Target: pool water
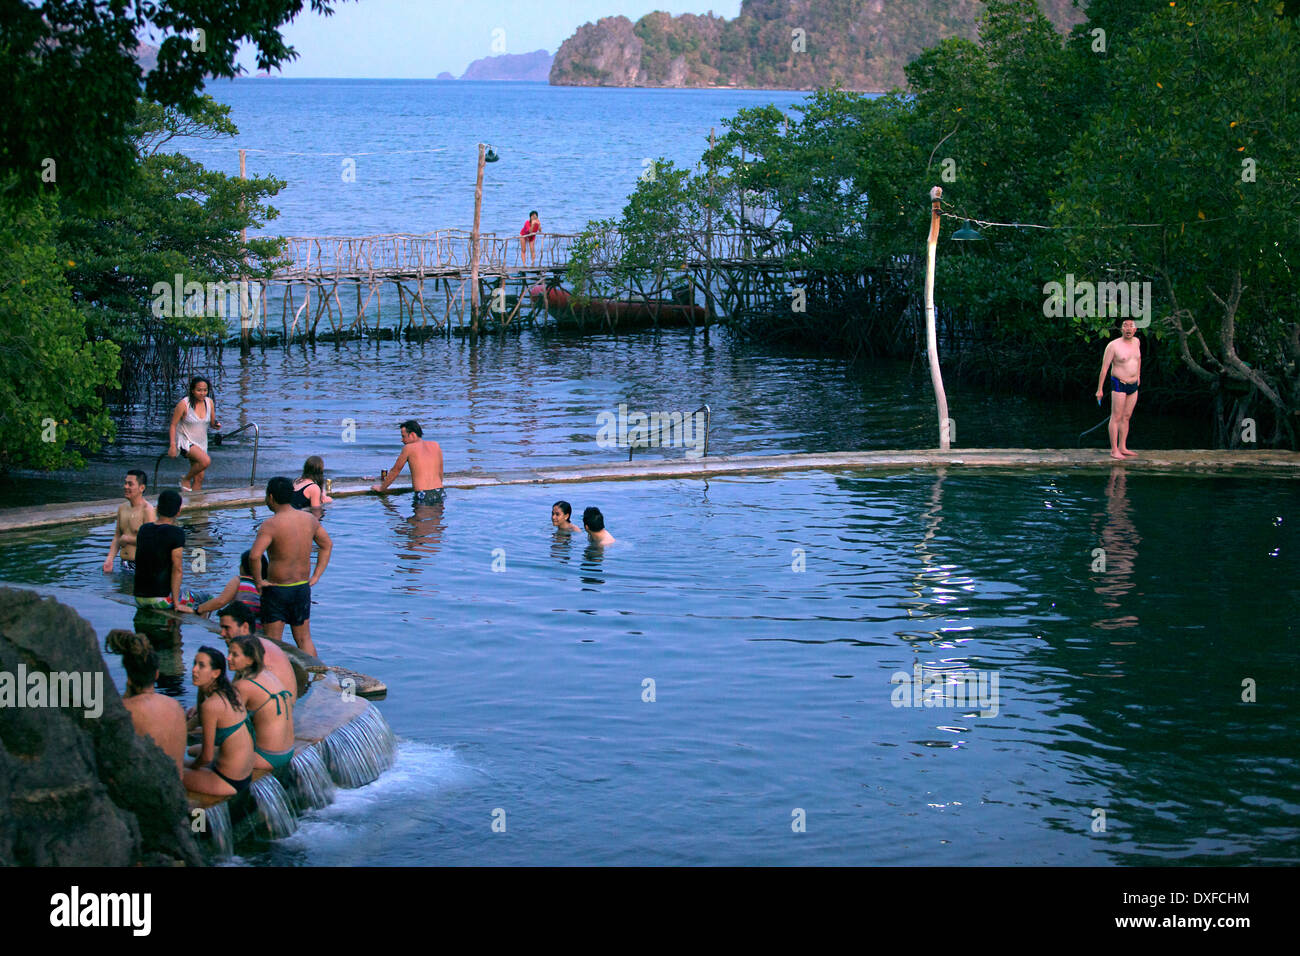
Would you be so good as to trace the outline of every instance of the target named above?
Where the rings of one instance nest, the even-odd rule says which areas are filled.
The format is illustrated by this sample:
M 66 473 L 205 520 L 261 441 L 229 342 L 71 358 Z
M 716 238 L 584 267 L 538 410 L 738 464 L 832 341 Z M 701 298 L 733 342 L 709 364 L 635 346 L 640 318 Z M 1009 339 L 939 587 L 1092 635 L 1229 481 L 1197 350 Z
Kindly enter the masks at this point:
M 407 497 L 343 499 L 325 513 L 335 555 L 313 597 L 313 635 L 323 659 L 385 680 L 390 695 L 378 705 L 401 740 L 394 770 L 306 818 L 296 835 L 245 861 L 269 864 L 1241 864 L 1300 860 L 1300 776 L 1293 737 L 1300 715 L 1294 611 L 1300 597 L 1300 484 L 1290 480 L 1126 475 L 1120 467 L 1109 474 L 789 472 L 783 475 L 452 490 L 447 505 L 414 513 Z M 0 579 L 104 593 L 115 585 L 99 569 L 112 527 L 0 537 Z M 205 549 L 206 574 L 187 573 L 186 587 L 220 588 L 266 512 L 246 508 L 187 517 L 190 546 Z M 898 706 L 893 674 L 996 677 L 996 706 Z M 550 504 L 599 505 L 618 543 L 602 552 L 550 528 Z M 214 636 L 187 624 L 183 660 Z M 1243 702 L 1243 682 L 1254 681 L 1256 702 Z

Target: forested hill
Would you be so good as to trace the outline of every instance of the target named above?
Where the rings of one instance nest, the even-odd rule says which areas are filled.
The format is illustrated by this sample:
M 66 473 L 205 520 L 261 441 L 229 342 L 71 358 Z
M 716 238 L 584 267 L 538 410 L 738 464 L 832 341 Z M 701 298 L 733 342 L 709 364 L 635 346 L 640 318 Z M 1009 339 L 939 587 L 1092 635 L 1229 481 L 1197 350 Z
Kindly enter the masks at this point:
M 985 6 L 980 0 L 743 0 L 740 16 L 732 20 L 710 15 L 651 13 L 634 23 L 622 15 L 583 25 L 561 45 L 549 75 L 551 85 L 670 87 L 738 86 L 755 88 L 810 89 L 835 82 L 854 90 L 884 90 L 904 84 L 903 67 L 923 49 L 953 35 L 977 39 L 977 24 Z M 1083 19 L 1083 0 L 1039 0 L 1039 7 L 1062 33 Z

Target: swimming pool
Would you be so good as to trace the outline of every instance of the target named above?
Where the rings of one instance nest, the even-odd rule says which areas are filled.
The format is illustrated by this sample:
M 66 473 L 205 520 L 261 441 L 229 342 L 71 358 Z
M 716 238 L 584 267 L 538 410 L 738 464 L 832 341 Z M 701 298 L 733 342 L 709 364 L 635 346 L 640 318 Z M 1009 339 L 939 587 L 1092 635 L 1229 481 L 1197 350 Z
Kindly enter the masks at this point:
M 1292 480 L 992 473 L 956 470 L 891 474 L 806 472 L 769 476 L 454 490 L 446 507 L 413 515 L 407 497 L 344 499 L 326 512 L 336 554 L 314 596 L 313 633 L 322 658 L 384 679 L 390 692 L 379 707 L 402 741 L 393 771 L 306 818 L 298 833 L 249 861 L 273 864 L 1091 864 L 1296 862 L 1300 807 L 1293 731 L 1299 716 L 1296 642 L 1298 484 Z M 112 530 L 100 528 L 0 538 L 0 579 L 99 590 L 111 586 L 98 570 Z M 243 509 L 193 516 L 189 546 L 205 548 L 206 575 L 187 574 L 187 586 L 220 587 L 266 511 Z M 954 688 L 966 675 L 998 678 L 996 706 L 897 706 L 899 676 L 919 668 Z M 618 543 L 603 553 L 552 533 L 548 508 L 555 499 L 600 506 Z M 1256 681 L 1258 702 L 1242 702 L 1243 680 Z M 201 636 L 186 627 L 186 664 Z

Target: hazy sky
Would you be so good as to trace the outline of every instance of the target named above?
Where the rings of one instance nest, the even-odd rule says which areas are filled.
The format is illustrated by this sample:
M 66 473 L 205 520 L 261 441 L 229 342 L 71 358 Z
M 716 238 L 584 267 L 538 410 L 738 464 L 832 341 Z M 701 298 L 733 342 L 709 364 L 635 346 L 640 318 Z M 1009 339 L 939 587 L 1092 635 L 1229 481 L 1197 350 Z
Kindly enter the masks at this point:
M 282 69 L 283 77 L 430 78 L 445 70 L 459 76 L 472 60 L 499 52 L 524 53 L 543 48 L 552 53 L 582 24 L 621 14 L 634 21 L 646 13 L 659 9 L 673 14 L 710 12 L 730 18 L 738 16 L 741 0 L 543 0 L 483 0 L 469 3 L 445 0 L 337 0 L 334 14 L 328 18 L 305 12 L 282 31 L 288 43 L 296 49 L 300 57 Z M 238 60 L 250 74 L 256 71 L 254 57 L 245 50 Z M 504 51 L 493 49 L 494 36 L 505 45 Z

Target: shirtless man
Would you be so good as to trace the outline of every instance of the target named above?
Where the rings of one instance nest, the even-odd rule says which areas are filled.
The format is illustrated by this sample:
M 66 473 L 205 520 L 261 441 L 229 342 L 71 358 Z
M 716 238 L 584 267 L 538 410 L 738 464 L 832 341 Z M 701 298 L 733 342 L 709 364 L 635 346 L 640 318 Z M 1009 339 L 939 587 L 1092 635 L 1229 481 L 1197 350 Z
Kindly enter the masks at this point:
M 1100 403 L 1103 396 L 1103 385 L 1109 369 L 1112 382 L 1112 409 L 1108 428 L 1111 446 L 1110 457 L 1119 460 L 1139 456 L 1127 448 L 1130 417 L 1136 404 L 1140 378 L 1141 358 L 1140 342 L 1135 338 L 1136 325 L 1133 319 L 1125 319 L 1121 325 L 1121 337 L 1111 341 L 1105 349 L 1096 397 Z
M 446 500 L 443 488 L 443 455 L 440 446 L 435 441 L 422 439 L 422 428 L 414 419 L 403 422 L 399 427 L 403 448 L 382 483 L 372 485 L 370 490 L 383 494 L 405 466 L 409 462 L 414 493 L 413 501 L 416 506 L 438 504 Z
M 122 570 L 129 573 L 135 573 L 136 536 L 142 525 L 156 520 L 156 512 L 153 506 L 144 499 L 147 478 L 143 470 L 133 469 L 126 473 L 123 489 L 126 502 L 120 505 L 117 512 L 115 531 L 108 555 L 103 565 L 103 573 L 112 573 L 114 560 L 120 549 Z
M 254 614 L 248 606 L 236 600 L 222 608 L 219 614 L 221 637 L 228 644 L 237 637 L 251 635 L 256 621 Z M 261 637 L 260 642 L 263 648 L 265 665 L 297 699 L 297 680 L 290 660 L 278 642 Z
M 122 629 L 113 629 L 106 636 L 107 647 L 113 652 L 121 654 L 127 677 L 127 688 L 121 702 L 130 714 L 135 734 L 150 738 L 175 763 L 179 779 L 182 773 L 186 742 L 186 715 L 180 704 L 172 698 L 155 692 L 154 686 L 159 673 L 157 656 L 145 636 Z
M 613 544 L 617 540 L 605 528 L 603 515 L 597 507 L 589 507 L 584 510 L 583 517 L 584 530 L 589 534 L 589 543 L 601 547 Z
M 283 476 L 269 480 L 265 501 L 273 516 L 262 523 L 249 554 L 253 580 L 261 596 L 261 610 L 265 636 L 273 641 L 281 641 L 285 624 L 289 624 L 293 637 L 299 648 L 315 657 L 316 651 L 310 633 L 310 588 L 318 582 L 328 563 L 333 543 L 313 513 L 293 508 L 293 482 Z M 319 548 L 315 570 L 308 578 L 313 540 Z M 263 580 L 261 566 L 263 552 L 269 556 L 269 581 Z

